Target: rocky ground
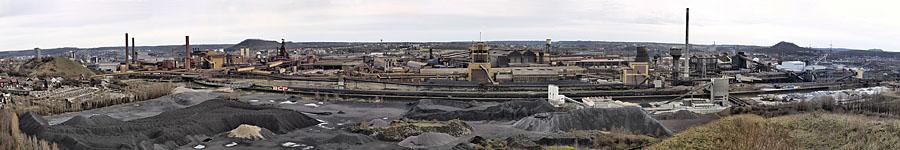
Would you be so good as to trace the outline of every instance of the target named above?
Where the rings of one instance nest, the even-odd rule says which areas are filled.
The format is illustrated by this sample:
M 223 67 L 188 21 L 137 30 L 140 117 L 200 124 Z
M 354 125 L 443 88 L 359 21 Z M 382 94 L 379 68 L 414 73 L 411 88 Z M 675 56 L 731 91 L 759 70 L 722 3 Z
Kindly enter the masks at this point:
M 531 130 L 514 126 L 519 119 L 529 117 L 533 119 L 542 117 L 534 114 L 551 111 L 566 112 L 562 110 L 554 110 L 539 103 L 527 102 L 502 103 L 496 102 L 471 102 L 437 103 L 414 101 L 387 100 L 380 102 L 368 102 L 348 100 L 336 101 L 316 101 L 311 98 L 284 94 L 247 92 L 237 91 L 232 93 L 218 92 L 224 90 L 198 90 L 181 89 L 175 94 L 147 101 L 118 105 L 92 110 L 44 117 L 52 124 L 60 124 L 72 118 L 83 118 L 98 115 L 105 115 L 115 119 L 126 121 L 150 117 L 166 112 L 189 107 L 217 97 L 247 103 L 251 105 L 268 106 L 297 111 L 323 123 L 279 134 L 269 135 L 263 139 L 250 141 L 227 138 L 225 132 L 201 137 L 190 138 L 188 143 L 177 147 L 177 149 L 345 149 L 471 149 L 478 146 L 511 147 L 538 147 L 556 145 L 570 145 L 593 146 L 601 141 L 591 142 L 592 138 L 575 138 L 570 132 Z M 437 117 L 433 115 L 457 115 L 470 131 L 461 134 L 442 130 L 420 130 L 420 128 L 402 128 L 398 132 L 411 132 L 416 135 L 421 134 L 418 138 L 385 140 L 376 135 L 365 135 L 373 132 L 354 132 L 352 128 L 363 123 L 374 126 L 386 126 L 401 119 L 408 123 L 407 117 L 412 115 L 436 120 L 420 122 L 413 119 L 411 124 L 424 127 L 445 125 L 452 122 L 443 117 Z M 601 130 L 634 130 L 621 132 L 630 134 L 639 133 L 642 129 L 614 128 L 599 125 L 596 129 L 588 127 L 580 130 L 585 130 L 593 137 L 604 137 L 608 142 L 620 138 L 625 140 L 625 147 L 620 143 L 618 148 L 632 148 L 663 134 L 642 135 L 638 140 L 631 136 L 622 136 L 619 132 L 611 133 Z M 577 118 L 552 121 L 560 124 L 575 123 L 565 120 L 580 120 Z M 472 115 L 503 116 L 498 119 L 489 119 Z M 659 123 L 645 124 L 655 130 L 662 127 Z M 621 114 L 641 116 L 646 114 L 634 113 L 628 111 Z M 410 142 L 428 146 L 411 146 Z M 580 143 L 566 142 L 578 140 L 587 140 Z M 653 119 L 647 115 L 639 118 Z

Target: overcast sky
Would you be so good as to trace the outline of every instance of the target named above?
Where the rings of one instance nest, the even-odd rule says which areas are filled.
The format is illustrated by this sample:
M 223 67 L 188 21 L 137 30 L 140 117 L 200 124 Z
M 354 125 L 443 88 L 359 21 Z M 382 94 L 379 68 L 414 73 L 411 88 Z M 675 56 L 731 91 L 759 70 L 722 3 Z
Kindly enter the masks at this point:
M 19 50 L 36 48 L 121 46 L 124 41 L 124 32 L 136 37 L 138 45 L 183 45 L 183 36 L 190 35 L 192 43 L 209 44 L 234 44 L 249 38 L 257 38 L 274 40 L 284 38 L 290 41 L 359 41 L 363 42 L 390 41 L 478 41 L 478 32 L 484 32 L 483 40 L 542 40 L 548 38 L 563 40 L 632 41 L 682 43 L 684 39 L 684 8 L 691 7 L 691 43 L 712 44 L 772 45 L 780 41 L 794 42 L 801 46 L 824 47 L 843 47 L 863 49 L 877 48 L 900 51 L 900 12 L 896 11 L 900 1 L 882 0 L 737 0 L 598 0 L 594 1 L 568 0 L 0 0 L 0 50 Z

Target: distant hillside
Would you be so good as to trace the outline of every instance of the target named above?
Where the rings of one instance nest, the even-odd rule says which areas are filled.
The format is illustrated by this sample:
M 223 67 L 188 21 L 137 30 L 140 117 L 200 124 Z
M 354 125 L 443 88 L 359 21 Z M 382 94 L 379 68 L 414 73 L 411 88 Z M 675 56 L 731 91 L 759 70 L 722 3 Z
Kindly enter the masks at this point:
M 819 55 L 820 51 L 814 50 L 815 49 L 801 47 L 793 43 L 787 42 L 782 41 L 772 46 L 765 48 L 756 49 L 755 51 L 770 54 L 792 55 Z
M 67 56 L 70 51 L 75 51 L 79 53 L 87 51 L 112 50 L 124 50 L 124 46 L 119 46 L 117 47 L 107 47 L 85 48 L 66 47 L 62 48 L 42 49 L 41 50 L 42 55 L 47 56 Z M 145 50 L 156 53 L 170 53 L 174 50 L 183 50 L 184 45 L 161 45 L 159 46 L 137 46 L 136 49 Z M 35 51 L 32 49 L 27 50 L 22 50 L 0 51 L 0 57 L 10 57 L 31 56 L 35 55 Z M 229 47 L 233 44 L 203 44 L 201 45 L 191 45 L 192 48 L 207 49 L 219 49 Z
M 79 63 L 66 58 L 60 57 L 53 57 L 45 58 L 47 57 L 40 59 L 32 59 L 17 68 L 16 72 L 22 75 L 26 75 L 34 77 L 55 77 L 74 78 L 87 77 L 95 75 L 92 71 L 88 69 L 83 65 Z
M 243 41 L 228 48 L 226 48 L 226 51 L 230 51 L 229 52 L 238 50 L 241 48 L 262 49 L 271 49 L 280 47 L 280 43 L 276 41 L 271 41 L 259 39 L 247 39 Z

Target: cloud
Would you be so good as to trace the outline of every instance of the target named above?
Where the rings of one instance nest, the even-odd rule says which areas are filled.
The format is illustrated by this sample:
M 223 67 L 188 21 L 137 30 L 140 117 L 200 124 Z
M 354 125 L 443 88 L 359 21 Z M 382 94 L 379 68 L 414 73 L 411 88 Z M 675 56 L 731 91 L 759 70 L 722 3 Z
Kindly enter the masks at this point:
M 246 38 L 287 39 L 294 41 L 375 41 L 382 39 L 389 41 L 465 41 L 476 40 L 479 32 L 484 32 L 485 40 L 540 40 L 548 37 L 557 40 L 577 40 L 683 42 L 684 7 L 691 7 L 691 43 L 713 43 L 771 45 L 779 41 L 790 41 L 806 46 L 826 47 L 832 42 L 835 47 L 868 48 L 881 48 L 889 50 L 900 50 L 900 43 L 891 41 L 900 35 L 895 27 L 900 25 L 900 15 L 894 15 L 892 6 L 899 6 L 900 2 L 888 1 L 868 1 L 810 0 L 788 1 L 770 0 L 748 1 L 698 0 L 678 0 L 666 1 L 644 0 L 615 1 L 611 0 L 564 0 L 554 1 L 532 0 L 383 0 L 379 1 L 361 0 L 322 1 L 318 0 L 280 0 L 262 1 L 240 0 L 78 0 L 0 0 L 0 43 L 0 49 L 5 50 L 75 46 L 80 47 L 119 46 L 122 42 L 122 34 L 127 32 L 136 37 L 139 45 L 160 45 L 181 44 L 184 35 L 192 35 L 192 43 L 236 43 Z

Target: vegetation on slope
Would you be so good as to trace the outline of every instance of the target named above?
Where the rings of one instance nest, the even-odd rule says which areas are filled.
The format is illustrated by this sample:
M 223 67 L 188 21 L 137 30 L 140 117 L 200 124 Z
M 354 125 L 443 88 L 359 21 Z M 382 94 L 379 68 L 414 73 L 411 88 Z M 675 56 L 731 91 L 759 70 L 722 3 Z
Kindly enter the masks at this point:
M 721 119 L 702 126 L 694 127 L 650 147 L 650 149 L 797 149 L 794 140 L 789 135 L 787 129 L 775 123 L 768 121 L 764 118 L 754 115 L 738 115 Z
M 852 114 L 812 112 L 766 119 L 755 115 L 740 115 L 727 117 L 705 125 L 696 127 L 683 132 L 650 147 L 650 149 L 776 149 L 900 149 L 900 126 L 900 121 L 896 120 Z
M 94 73 L 83 65 L 79 63 L 69 59 L 61 57 L 51 57 L 49 58 L 33 59 L 19 67 L 18 71 L 22 74 L 35 77 L 59 77 L 72 78 L 89 77 L 95 75 Z
M 856 115 L 828 113 L 808 113 L 810 114 L 793 115 L 769 119 L 773 122 L 777 122 L 782 126 L 791 130 L 790 134 L 792 138 L 796 139 L 798 145 L 805 149 L 900 149 L 900 121 L 893 119 L 889 119 Z

